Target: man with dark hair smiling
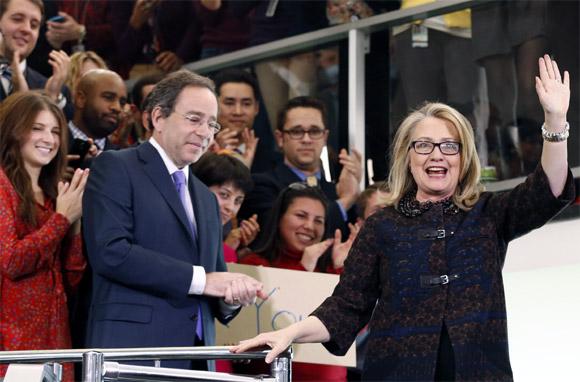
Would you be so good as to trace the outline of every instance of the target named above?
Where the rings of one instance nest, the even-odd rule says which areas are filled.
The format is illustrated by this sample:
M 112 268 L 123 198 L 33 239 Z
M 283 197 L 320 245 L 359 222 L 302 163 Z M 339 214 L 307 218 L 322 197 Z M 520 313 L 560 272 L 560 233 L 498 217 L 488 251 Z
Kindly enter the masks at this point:
M 63 86 L 67 76 L 70 59 L 65 52 L 54 50 L 49 53 L 48 61 L 53 70 L 53 75 L 48 79 L 38 72 L 27 66 L 26 59 L 34 49 L 38 41 L 40 26 L 43 21 L 44 7 L 42 0 L 0 0 L 0 32 L 3 36 L 0 40 L 0 54 L 1 58 L 0 69 L 0 100 L 4 99 L 13 92 L 34 89 L 44 89 L 49 96 L 58 103 L 62 109 L 66 104 L 66 100 L 63 95 Z
M 329 218 L 331 233 L 336 229 L 341 229 L 343 237 L 348 237 L 349 231 L 347 223 L 349 219 L 347 213 L 355 203 L 360 191 L 359 185 L 362 175 L 361 155 L 354 149 L 350 154 L 343 148 L 339 154 L 339 162 L 343 166 L 337 184 L 326 181 L 322 169 L 320 157 L 328 138 L 328 130 L 326 126 L 326 111 L 324 105 L 320 100 L 310 97 L 297 97 L 290 100 L 283 109 L 279 112 L 275 137 L 277 143 L 284 156 L 283 162 L 270 171 L 260 174 L 255 174 L 253 178 L 255 185 L 254 190 L 247 195 L 239 215 L 243 218 L 247 218 L 257 212 L 260 226 L 266 226 L 268 213 L 279 192 L 290 184 L 296 182 L 304 182 L 311 186 L 320 187 L 329 200 L 336 201 L 330 204 L 329 213 Z
M 220 149 L 227 149 L 235 152 L 238 158 L 249 168 L 254 172 L 270 170 L 272 163 L 276 160 L 272 134 L 266 119 L 261 120 L 257 118 L 260 110 L 258 82 L 250 72 L 239 69 L 227 69 L 217 74 L 214 78 L 219 105 L 218 121 L 224 128 L 216 135 L 215 140 Z M 257 144 L 260 139 L 261 144 Z

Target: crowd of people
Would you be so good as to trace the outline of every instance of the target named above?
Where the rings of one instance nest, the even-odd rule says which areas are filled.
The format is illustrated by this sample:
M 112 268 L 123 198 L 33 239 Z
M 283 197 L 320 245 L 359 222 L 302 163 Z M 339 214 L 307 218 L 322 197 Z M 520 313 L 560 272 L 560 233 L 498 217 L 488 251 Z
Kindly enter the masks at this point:
M 226 325 L 245 307 L 266 296 L 262 282 L 246 275 L 227 271 L 226 262 L 342 275 L 336 290 L 308 319 L 277 332 L 263 334 L 232 349 L 239 352 L 262 344 L 273 347 L 267 362 L 293 342 L 322 342 L 332 353 L 343 354 L 361 332 L 369 339 L 363 379 L 400 380 L 511 379 L 501 270 L 509 241 L 541 226 L 574 199 L 574 187 L 567 163 L 569 78 L 548 55 L 540 57 L 536 89 L 546 120 L 539 130 L 544 140 L 541 163 L 523 184 L 502 195 L 483 192 L 480 180 L 481 169 L 469 117 L 443 103 L 428 103 L 409 114 L 396 131 L 388 180 L 363 188 L 363 158 L 355 148 L 336 148 L 336 181 L 331 181 L 320 157 L 334 135 L 327 103 L 303 91 L 267 80 L 284 69 L 298 76 L 309 76 L 313 58 L 306 54 L 257 66 L 254 72 L 230 68 L 208 78 L 179 68 L 184 63 L 373 14 L 372 2 L 354 1 L 347 10 L 340 1 L 319 2 L 315 13 L 311 2 L 201 0 L 197 2 L 152 0 L 92 1 L 0 0 L 0 293 L 0 350 L 197 346 L 215 344 L 215 319 Z M 294 380 L 347 381 L 346 368 L 294 363 Z M 215 361 L 163 360 L 160 366 L 215 370 Z M 63 381 L 75 381 L 73 366 L 65 365 Z M 49 47 L 43 58 L 46 68 L 34 68 L 44 45 Z M 135 80 L 129 92 L 125 81 L 128 77 Z M 204 19 L 205 23 L 190 23 L 192 16 Z

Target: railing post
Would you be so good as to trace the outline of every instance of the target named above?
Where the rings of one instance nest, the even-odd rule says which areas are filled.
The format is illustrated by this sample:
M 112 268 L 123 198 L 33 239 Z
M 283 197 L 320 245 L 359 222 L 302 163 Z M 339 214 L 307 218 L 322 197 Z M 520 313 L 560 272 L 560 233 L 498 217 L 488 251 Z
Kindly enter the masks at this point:
M 361 179 L 359 187 L 363 190 L 365 186 L 366 156 L 365 149 L 366 145 L 365 138 L 366 125 L 365 118 L 365 56 L 370 50 L 370 38 L 366 32 L 358 29 L 351 29 L 348 34 L 348 146 L 356 149 L 361 153 L 363 165 L 363 175 Z
M 102 382 L 103 368 L 104 358 L 103 353 L 98 352 L 94 351 L 84 352 L 82 357 L 83 363 L 82 369 L 83 371 L 82 382 Z
M 52 366 L 52 370 L 56 378 L 56 381 L 62 381 L 63 373 L 63 368 L 61 364 L 56 362 L 55 362 L 50 366 Z
M 291 382 L 292 380 L 291 360 L 292 356 L 292 351 L 290 347 L 286 352 L 282 353 L 278 358 L 275 358 L 271 364 L 270 370 L 271 372 L 271 376 L 275 378 L 276 382 Z

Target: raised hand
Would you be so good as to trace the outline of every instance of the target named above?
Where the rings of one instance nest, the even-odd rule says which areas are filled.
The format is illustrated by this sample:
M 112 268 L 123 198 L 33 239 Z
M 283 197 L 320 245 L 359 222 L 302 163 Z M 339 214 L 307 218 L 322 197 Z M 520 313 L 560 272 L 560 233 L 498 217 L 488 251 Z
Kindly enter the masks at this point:
M 318 260 L 323 254 L 333 243 L 335 239 L 327 239 L 317 243 L 309 246 L 305 248 L 301 260 L 301 264 L 307 271 L 312 272 L 315 270 Z
M 336 269 L 342 268 L 354 241 L 360 230 L 360 225 L 348 223 L 350 232 L 349 236 L 346 241 L 342 242 L 342 233 L 338 228 L 335 232 L 334 241 L 332 252 L 332 256 L 333 266 Z
M 169 51 L 163 51 L 155 58 L 155 62 L 158 68 L 165 72 L 170 72 L 179 69 L 184 63 L 182 59 L 173 52 Z
M 231 230 L 230 231 L 227 236 L 224 240 L 224 243 L 230 247 L 231 248 L 235 250 L 239 247 L 241 239 L 241 232 L 240 228 L 235 228 Z
M 568 110 L 570 98 L 570 82 L 569 73 L 565 70 L 563 78 L 557 65 L 548 55 L 539 58 L 539 77 L 536 77 L 536 90 L 541 104 L 544 111 L 545 120 L 544 125 L 545 130 L 549 133 L 557 134 L 564 133 L 560 136 L 565 138 L 566 124 L 566 115 Z M 548 179 L 552 194 L 556 197 L 560 196 L 564 188 L 568 174 L 567 145 L 565 140 L 553 142 L 545 136 L 542 150 L 541 165 Z
M 238 147 L 240 143 L 237 131 L 229 128 L 225 128 L 220 131 L 215 137 L 215 142 L 219 145 L 220 149 L 233 150 Z
M 241 136 L 241 140 L 245 145 L 245 150 L 242 156 L 242 162 L 247 166 L 245 167 L 251 168 L 255 155 L 257 147 L 259 140 L 255 135 L 254 129 L 245 128 L 242 132 Z
M 54 50 L 49 53 L 49 63 L 52 67 L 53 75 L 46 81 L 45 90 L 52 99 L 56 101 L 61 92 L 62 87 L 64 84 L 68 74 L 70 63 L 70 57 L 62 50 L 58 51 Z
M 89 169 L 82 170 L 78 168 L 74 173 L 70 182 L 59 182 L 58 187 L 58 194 L 56 200 L 56 212 L 65 216 L 71 224 L 79 220 L 82 215 L 82 199 L 84 191 L 89 174 Z
M 149 18 L 153 13 L 155 9 L 159 4 L 161 0 L 136 0 L 129 22 L 131 27 L 136 30 L 140 30 L 146 23 Z
M 360 182 L 362 178 L 362 156 L 357 150 L 353 149 L 351 154 L 348 154 L 346 150 L 342 149 L 339 154 L 339 162 L 343 167 L 338 180 L 336 187 L 339 202 L 346 211 L 355 203 L 356 199 L 360 193 Z
M 562 79 L 562 77 L 556 61 L 551 59 L 547 54 L 543 57 L 539 58 L 539 77 L 536 75 L 536 89 L 538 96 L 546 117 L 547 128 L 551 127 L 548 120 L 555 117 L 560 118 L 565 118 L 569 106 L 570 98 L 570 80 L 568 71 L 565 71 Z M 557 129 L 557 126 L 552 127 Z M 561 131 L 562 126 L 559 126 Z
M 47 28 L 46 37 L 49 42 L 54 48 L 59 49 L 61 48 L 64 42 L 71 41 L 78 41 L 81 37 L 84 28 L 71 16 L 64 12 L 57 13 L 64 18 L 64 22 L 47 21 Z
M 13 52 L 11 64 L 12 76 L 13 92 L 24 91 L 28 91 L 29 87 L 27 82 L 24 76 L 24 73 L 20 70 L 19 66 L 20 62 L 20 54 L 17 50 Z
M 343 167 L 343 171 L 347 171 L 354 176 L 359 183 L 362 179 L 362 157 L 361 153 L 357 150 L 353 148 L 350 154 L 344 149 L 341 150 L 339 154 L 339 162 Z
M 247 247 L 251 242 L 255 240 L 260 230 L 260 226 L 257 220 L 257 214 L 253 214 L 249 219 L 242 220 L 239 226 L 240 234 L 240 243 L 243 247 Z

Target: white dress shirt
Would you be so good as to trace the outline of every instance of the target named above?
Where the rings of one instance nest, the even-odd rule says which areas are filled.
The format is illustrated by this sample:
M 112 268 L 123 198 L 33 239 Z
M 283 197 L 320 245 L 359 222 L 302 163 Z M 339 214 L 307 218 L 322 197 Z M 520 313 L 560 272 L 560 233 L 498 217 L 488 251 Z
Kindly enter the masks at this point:
M 158 151 L 166 167 L 169 174 L 171 175 L 175 172 L 180 170 L 184 172 L 187 185 L 188 184 L 189 178 L 189 165 L 179 169 L 169 157 L 165 151 L 156 140 L 152 137 L 149 141 L 154 148 Z M 201 266 L 193 265 L 193 273 L 192 280 L 188 294 L 201 295 L 205 289 L 206 277 L 205 269 Z M 185 208 L 187 216 L 190 221 L 195 227 L 197 226 L 193 209 L 193 206 L 188 187 L 186 189 L 187 198 Z

